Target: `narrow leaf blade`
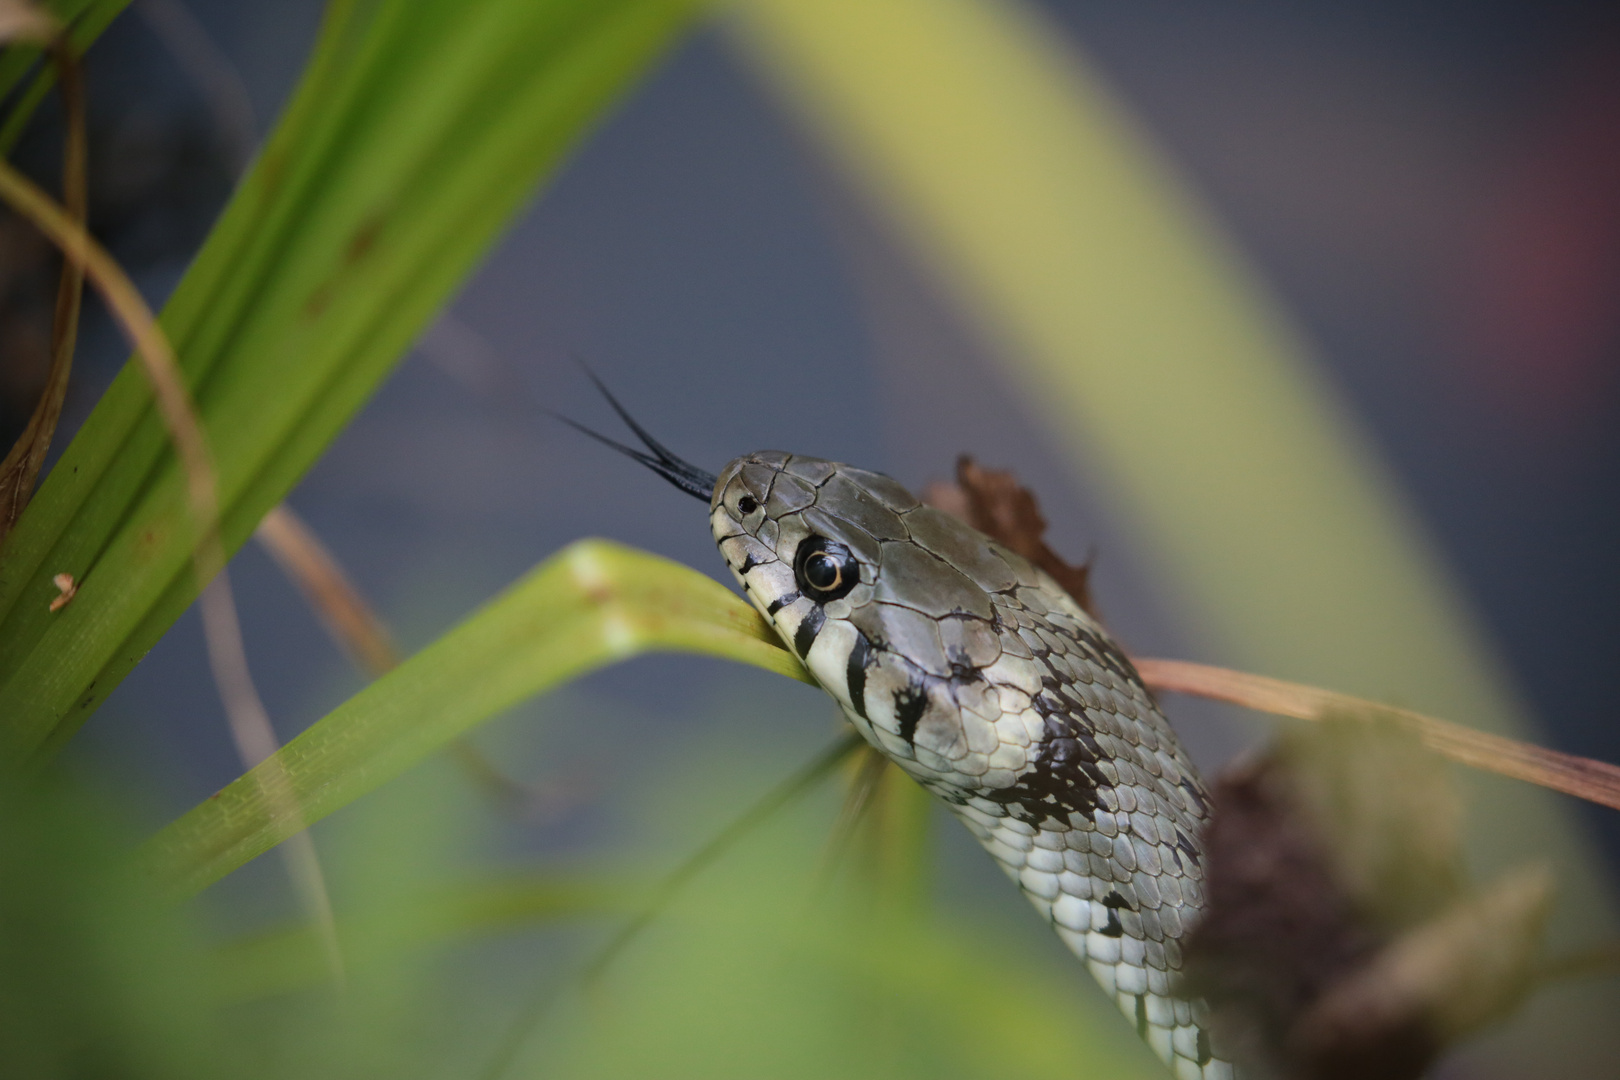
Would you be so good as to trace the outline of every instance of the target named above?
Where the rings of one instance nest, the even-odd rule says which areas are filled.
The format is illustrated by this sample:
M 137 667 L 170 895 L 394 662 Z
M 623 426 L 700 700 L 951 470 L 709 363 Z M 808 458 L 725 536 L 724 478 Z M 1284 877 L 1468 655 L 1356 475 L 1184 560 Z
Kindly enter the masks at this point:
M 153 871 L 177 894 L 196 891 L 314 822 L 400 774 L 471 729 L 525 699 L 603 665 L 652 650 L 692 652 L 744 662 L 808 682 L 809 677 L 752 608 L 712 579 L 665 559 L 604 541 L 580 541 L 552 557 L 478 612 L 288 743 L 274 759 L 290 784 L 291 800 L 267 793 L 265 765 L 251 771 L 164 829 L 148 846 Z

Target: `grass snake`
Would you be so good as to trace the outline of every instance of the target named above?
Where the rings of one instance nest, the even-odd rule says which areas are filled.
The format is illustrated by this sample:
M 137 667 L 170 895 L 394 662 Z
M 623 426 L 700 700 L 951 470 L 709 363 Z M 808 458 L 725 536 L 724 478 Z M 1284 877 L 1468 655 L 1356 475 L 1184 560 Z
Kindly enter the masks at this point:
M 635 458 L 710 507 L 710 526 L 721 554 L 746 595 L 866 740 L 951 809 L 1086 966 L 1156 1053 L 1184 1080 L 1233 1080 L 1234 1068 L 1211 1052 L 1206 1007 L 1174 995 L 1182 944 L 1204 906 L 1202 832 L 1210 804 L 1199 774 L 1124 652 L 1046 572 L 951 515 L 925 505 L 887 475 L 777 450 L 735 458 L 717 477 L 684 462 L 653 439 L 607 394 L 649 453 L 580 429 Z

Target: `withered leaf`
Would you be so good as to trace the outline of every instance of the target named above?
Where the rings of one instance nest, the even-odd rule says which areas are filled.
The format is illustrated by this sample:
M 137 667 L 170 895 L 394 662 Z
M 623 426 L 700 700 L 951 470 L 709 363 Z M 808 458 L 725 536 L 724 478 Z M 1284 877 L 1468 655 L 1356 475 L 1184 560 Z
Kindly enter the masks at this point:
M 1461 808 L 1444 761 L 1422 745 L 1415 735 L 1375 712 L 1343 711 L 1311 730 L 1292 729 L 1277 744 L 1278 768 L 1289 781 L 1288 798 L 1331 856 L 1331 865 L 1342 892 L 1365 920 L 1382 932 L 1395 932 L 1434 916 L 1462 897 L 1465 882 L 1460 834 Z
M 1019 483 L 1012 472 L 982 468 L 967 455 L 958 457 L 955 483 L 934 483 L 924 491 L 923 500 L 933 507 L 954 515 L 1044 570 L 1086 611 L 1095 617 L 1089 587 L 1089 564 L 1075 565 L 1066 562 L 1045 543 L 1044 536 L 1047 526 L 1033 493 Z
M 1217 1038 L 1225 1051 L 1263 1075 L 1296 1076 L 1281 1057 L 1303 1003 L 1316 1000 L 1337 980 L 1375 952 L 1380 942 L 1359 922 L 1314 828 L 1295 804 L 1294 785 L 1274 754 L 1229 769 L 1217 779 L 1212 792 L 1213 815 L 1204 833 L 1207 912 L 1185 946 L 1181 993 L 1210 1002 Z
M 1262 756 L 1228 770 L 1213 787 L 1213 816 L 1205 834 L 1208 911 L 1184 948 L 1182 992 L 1210 1003 L 1218 1043 L 1258 1076 L 1310 1080 L 1373 1076 L 1416 1080 L 1454 1040 L 1511 1010 L 1529 986 L 1551 885 L 1543 872 L 1514 875 L 1486 894 L 1469 898 L 1462 878 L 1456 803 L 1441 762 L 1408 732 L 1375 718 L 1339 717 L 1338 722 L 1289 732 Z
M 1379 1059 L 1366 1060 L 1369 1049 L 1387 1056 L 1389 1046 L 1404 1045 L 1420 1069 L 1425 1048 L 1440 1048 L 1510 1013 L 1530 988 L 1552 893 L 1551 875 L 1543 868 L 1529 868 L 1512 873 L 1477 898 L 1457 904 L 1447 912 L 1398 937 L 1364 965 L 1332 986 L 1295 1024 L 1292 1036 L 1295 1056 L 1312 1063 L 1312 1076 L 1378 1076 Z

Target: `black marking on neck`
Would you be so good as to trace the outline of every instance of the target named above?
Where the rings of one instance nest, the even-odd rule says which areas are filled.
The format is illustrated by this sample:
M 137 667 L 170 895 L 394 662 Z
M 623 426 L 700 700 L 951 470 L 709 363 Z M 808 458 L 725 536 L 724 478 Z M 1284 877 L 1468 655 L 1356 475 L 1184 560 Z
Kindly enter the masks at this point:
M 781 595 L 767 606 L 767 616 L 773 616 L 783 608 L 797 602 L 801 595 L 795 591 Z
M 871 659 L 871 646 L 866 636 L 857 629 L 855 643 L 849 655 L 846 673 L 847 685 L 851 706 L 862 719 L 868 719 L 864 698 L 866 678 L 866 669 Z
M 893 698 L 893 704 L 900 737 L 908 744 L 912 744 L 917 726 L 926 709 L 927 699 L 925 684 L 915 677 L 905 688 L 895 691 Z
M 1144 994 L 1135 994 L 1135 1017 L 1138 1037 L 1146 1041 L 1149 1031 L 1149 1022 L 1146 1007 L 1146 998 Z
M 1128 902 L 1116 891 L 1111 890 L 1101 902 L 1107 911 L 1107 918 L 1105 926 L 1097 932 L 1105 937 L 1118 938 L 1123 936 L 1123 927 L 1118 915 L 1118 910 L 1122 908 L 1128 908 Z
M 807 655 L 824 625 L 826 617 L 824 609 L 819 605 L 813 605 L 798 625 L 794 637 L 794 647 L 802 661 Z
M 1051 693 L 1041 693 L 1033 703 L 1043 717 L 1045 732 L 1032 767 L 1024 771 L 1013 786 L 983 793 L 985 797 L 1008 807 L 1010 814 L 1034 825 L 1053 819 L 1064 821 L 1077 814 L 1089 817 L 1097 808 L 1097 790 L 1109 783 L 1096 764 L 1102 756 L 1085 714 Z
M 946 651 L 949 673 L 946 677 L 947 681 L 954 686 L 959 686 L 985 682 L 986 680 L 982 670 L 972 662 L 965 649 L 954 647 Z
M 1107 919 L 1104 927 L 1097 931 L 1102 936 L 1112 938 L 1119 938 L 1123 936 L 1123 927 L 1119 919 L 1117 911 L 1109 910 L 1107 914 Z
M 1132 684 L 1142 686 L 1142 680 L 1129 659 L 1114 641 L 1105 634 L 1094 632 L 1082 626 L 1072 631 L 1084 649 L 1092 654 L 1098 664 Z

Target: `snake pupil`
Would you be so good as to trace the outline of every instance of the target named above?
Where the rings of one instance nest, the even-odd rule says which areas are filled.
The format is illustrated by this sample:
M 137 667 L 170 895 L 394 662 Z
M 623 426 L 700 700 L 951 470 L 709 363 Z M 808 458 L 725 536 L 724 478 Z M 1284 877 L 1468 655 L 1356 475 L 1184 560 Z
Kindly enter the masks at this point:
M 813 535 L 801 543 L 795 559 L 795 573 L 801 591 L 815 601 L 823 603 L 846 596 L 859 580 L 858 568 L 851 552 L 843 544 Z
M 840 568 L 832 558 L 824 553 L 817 553 L 806 562 L 806 579 L 814 587 L 823 591 L 829 591 L 837 586 L 841 573 Z

